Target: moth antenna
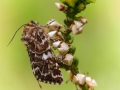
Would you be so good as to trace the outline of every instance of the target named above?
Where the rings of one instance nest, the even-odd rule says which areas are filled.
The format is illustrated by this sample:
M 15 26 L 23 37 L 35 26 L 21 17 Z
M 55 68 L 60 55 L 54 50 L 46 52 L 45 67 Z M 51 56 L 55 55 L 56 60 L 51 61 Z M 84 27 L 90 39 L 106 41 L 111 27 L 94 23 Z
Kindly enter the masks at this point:
M 25 23 L 24 25 L 20 26 L 15 32 L 13 36 L 7 46 L 11 45 L 10 44 L 14 38 L 16 34 L 19 30 L 19 29 L 25 25 L 26 25 Z

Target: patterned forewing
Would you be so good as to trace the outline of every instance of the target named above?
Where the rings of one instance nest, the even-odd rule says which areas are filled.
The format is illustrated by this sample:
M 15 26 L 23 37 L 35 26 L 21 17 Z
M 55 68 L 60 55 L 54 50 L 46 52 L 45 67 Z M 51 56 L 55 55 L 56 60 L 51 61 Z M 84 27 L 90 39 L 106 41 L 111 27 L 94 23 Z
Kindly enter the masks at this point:
M 43 82 L 53 84 L 51 83 L 56 84 L 61 84 L 62 82 L 63 81 L 61 72 L 57 63 L 55 59 L 54 53 L 53 53 L 51 49 L 46 35 L 45 32 L 41 26 L 39 26 L 39 24 L 33 21 L 31 21 L 31 22 L 25 25 L 22 36 L 21 40 L 22 40 L 25 45 L 26 45 L 27 49 L 29 55 L 32 68 L 33 72 L 34 75 L 37 80 Z

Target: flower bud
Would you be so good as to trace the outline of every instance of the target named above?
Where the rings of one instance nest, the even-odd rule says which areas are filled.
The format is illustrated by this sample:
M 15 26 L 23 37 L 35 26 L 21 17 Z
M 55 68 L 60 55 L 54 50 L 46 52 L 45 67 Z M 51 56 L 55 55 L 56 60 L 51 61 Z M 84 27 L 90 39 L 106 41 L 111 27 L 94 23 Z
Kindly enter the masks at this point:
M 66 62 L 64 63 L 70 66 L 72 64 L 73 60 L 73 56 L 70 54 L 66 54 L 64 59 L 63 62 Z
M 59 3 L 55 3 L 55 4 L 58 9 L 58 10 L 63 11 L 65 7 L 64 5 Z
M 98 86 L 95 80 L 93 79 L 92 78 L 91 85 L 93 87 L 94 87 Z
M 58 50 L 61 55 L 65 55 L 69 50 L 69 46 L 64 42 L 62 42 L 59 48 L 58 49 Z
M 92 78 L 90 77 L 86 77 L 86 83 L 89 84 L 92 80 Z
M 57 33 L 60 38 L 64 40 L 64 38 L 61 32 L 60 31 Z
M 55 49 L 59 47 L 61 42 L 62 41 L 55 41 L 57 42 L 53 42 L 53 48 L 55 48 Z
M 61 29 L 62 25 L 59 24 L 56 20 L 52 19 L 47 22 L 47 26 L 50 31 L 57 30 Z
M 56 35 L 57 31 L 52 31 L 48 33 L 48 37 L 51 38 L 56 37 Z
M 76 75 L 78 79 L 78 85 L 84 85 L 85 84 L 85 80 L 86 76 L 83 74 L 78 74 Z
M 81 33 L 83 29 L 83 24 L 79 21 L 74 21 L 74 22 L 70 27 L 71 31 L 72 29 L 73 34 L 76 34 L 74 35 Z
M 86 18 L 82 17 L 81 16 L 80 21 L 84 24 L 86 24 L 88 22 Z
M 97 86 L 97 84 L 95 80 L 90 77 L 86 77 L 86 81 L 85 79 L 87 85 L 91 88 L 93 88 Z
M 72 81 L 75 85 L 76 84 L 78 83 L 78 77 L 74 75 Z
M 64 40 L 64 38 L 61 32 L 59 31 L 50 31 L 48 34 L 49 39 L 55 41 L 59 41 L 57 40 L 62 41 Z
M 86 7 L 85 4 L 81 3 L 80 3 L 78 7 L 79 11 L 83 11 Z
M 79 85 L 84 85 L 85 84 L 85 80 L 86 76 L 83 74 L 78 73 L 77 75 L 74 75 L 72 82 Z

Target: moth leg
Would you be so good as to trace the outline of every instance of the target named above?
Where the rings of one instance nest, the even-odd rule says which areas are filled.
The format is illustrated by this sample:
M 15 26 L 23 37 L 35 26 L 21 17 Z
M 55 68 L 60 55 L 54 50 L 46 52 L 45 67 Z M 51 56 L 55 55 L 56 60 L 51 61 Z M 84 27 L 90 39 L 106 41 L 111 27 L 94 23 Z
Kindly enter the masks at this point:
M 42 87 L 39 81 L 38 82 L 39 86 L 42 90 Z
M 65 82 L 67 83 L 71 80 L 69 79 Z

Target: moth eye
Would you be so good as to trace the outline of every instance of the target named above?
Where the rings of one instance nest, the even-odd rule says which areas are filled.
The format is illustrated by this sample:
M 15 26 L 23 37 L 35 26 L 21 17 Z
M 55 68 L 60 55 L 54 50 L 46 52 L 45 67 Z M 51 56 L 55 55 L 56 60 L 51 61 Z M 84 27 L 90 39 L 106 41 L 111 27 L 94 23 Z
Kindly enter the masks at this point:
M 33 19 L 32 21 L 31 19 L 31 23 L 34 23 Z

